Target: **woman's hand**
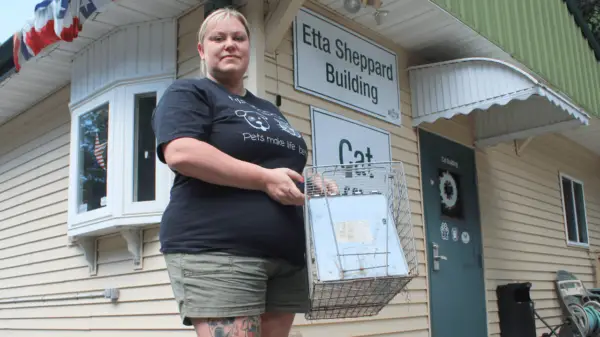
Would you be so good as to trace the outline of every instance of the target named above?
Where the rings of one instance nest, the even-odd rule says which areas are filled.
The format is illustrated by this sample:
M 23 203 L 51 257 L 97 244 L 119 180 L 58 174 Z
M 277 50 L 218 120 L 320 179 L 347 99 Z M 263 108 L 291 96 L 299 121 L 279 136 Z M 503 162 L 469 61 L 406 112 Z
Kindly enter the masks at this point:
M 263 179 L 264 192 L 268 194 L 273 199 L 285 205 L 293 205 L 300 206 L 304 204 L 304 195 L 298 188 L 295 182 L 303 182 L 303 177 L 293 170 L 286 168 L 279 168 L 275 169 L 270 169 L 266 170 Z
M 314 174 L 310 179 L 310 189 L 315 192 L 310 194 L 318 194 L 322 195 L 326 194 L 331 195 L 339 194 L 339 189 L 337 184 L 335 181 L 325 178 L 318 174 Z

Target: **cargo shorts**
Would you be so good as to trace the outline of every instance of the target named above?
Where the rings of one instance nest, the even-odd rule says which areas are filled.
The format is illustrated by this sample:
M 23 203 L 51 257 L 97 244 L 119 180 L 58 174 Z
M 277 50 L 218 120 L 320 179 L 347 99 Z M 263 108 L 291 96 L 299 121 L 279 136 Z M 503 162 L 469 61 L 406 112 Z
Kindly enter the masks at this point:
M 306 268 L 292 265 L 282 260 L 239 256 L 222 253 L 184 254 L 176 253 L 164 255 L 173 292 L 183 324 L 187 326 L 192 326 L 191 318 L 212 318 L 257 316 L 265 312 L 305 313 L 309 306 L 308 276 Z

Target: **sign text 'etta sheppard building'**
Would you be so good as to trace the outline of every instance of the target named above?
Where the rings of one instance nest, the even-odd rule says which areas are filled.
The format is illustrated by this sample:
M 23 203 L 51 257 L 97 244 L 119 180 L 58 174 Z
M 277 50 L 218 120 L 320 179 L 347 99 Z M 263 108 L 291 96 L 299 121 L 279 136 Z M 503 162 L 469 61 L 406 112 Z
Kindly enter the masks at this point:
M 399 125 L 401 124 L 400 98 L 398 79 L 397 58 L 395 53 L 305 8 L 301 8 L 294 21 L 294 77 L 296 90 L 302 91 Z

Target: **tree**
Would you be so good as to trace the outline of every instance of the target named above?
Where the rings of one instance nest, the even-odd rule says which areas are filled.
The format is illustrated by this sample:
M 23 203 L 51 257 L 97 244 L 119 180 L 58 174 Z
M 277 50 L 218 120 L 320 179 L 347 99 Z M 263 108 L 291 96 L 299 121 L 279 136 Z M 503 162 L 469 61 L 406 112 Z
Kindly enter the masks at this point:
M 590 29 L 595 37 L 596 41 L 600 42 L 600 0 L 577 0 L 579 9 L 582 13 L 585 20 L 588 24 Z

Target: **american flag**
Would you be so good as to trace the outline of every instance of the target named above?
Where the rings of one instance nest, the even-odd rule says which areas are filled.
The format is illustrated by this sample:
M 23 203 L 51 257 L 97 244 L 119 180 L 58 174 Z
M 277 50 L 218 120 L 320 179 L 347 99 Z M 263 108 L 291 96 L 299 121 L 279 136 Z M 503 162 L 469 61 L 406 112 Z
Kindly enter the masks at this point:
M 85 21 L 93 14 L 104 8 L 107 4 L 116 0 L 45 0 L 39 2 L 35 7 L 32 19 L 28 20 L 23 28 L 13 36 L 13 40 L 14 44 L 13 51 L 15 66 L 17 72 L 21 69 L 21 65 L 28 60 L 37 55 L 47 47 L 61 41 L 72 42 L 79 34 Z
M 106 170 L 106 165 L 104 157 L 105 151 L 106 153 L 107 142 L 101 143 L 103 144 L 100 143 L 98 134 L 97 132 L 95 138 L 94 151 L 94 155 L 98 164 L 102 169 Z

